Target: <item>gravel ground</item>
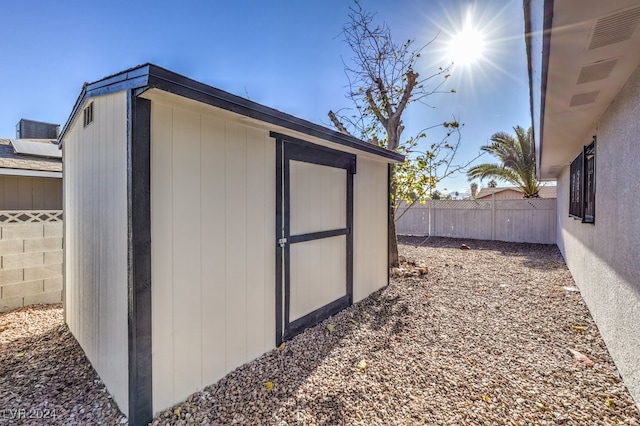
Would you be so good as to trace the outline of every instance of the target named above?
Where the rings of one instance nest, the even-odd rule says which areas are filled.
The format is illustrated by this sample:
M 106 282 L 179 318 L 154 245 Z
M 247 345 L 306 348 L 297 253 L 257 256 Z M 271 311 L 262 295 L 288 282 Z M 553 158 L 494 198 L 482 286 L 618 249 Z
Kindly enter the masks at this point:
M 126 423 L 126 419 L 113 402 L 77 342 L 63 322 L 62 305 L 36 305 L 0 314 L 0 424 L 68 425 L 79 424 L 113 424 Z
M 556 247 L 550 246 L 444 239 L 402 238 L 400 251 L 409 260 L 429 266 L 425 276 L 394 279 L 390 286 L 289 341 L 286 346 L 270 352 L 232 372 L 219 383 L 191 396 L 189 400 L 159 414 L 152 424 L 395 425 L 432 424 L 568 424 L 617 424 L 640 425 L 640 416 L 616 370 L 595 325 L 567 269 Z M 123 420 L 62 321 L 59 307 L 47 308 L 25 308 L 0 316 L 0 408 L 55 408 L 58 424 L 88 423 L 117 424 Z M 570 350 L 579 351 L 595 364 L 576 361 Z M 464 242 L 471 250 L 459 249 Z

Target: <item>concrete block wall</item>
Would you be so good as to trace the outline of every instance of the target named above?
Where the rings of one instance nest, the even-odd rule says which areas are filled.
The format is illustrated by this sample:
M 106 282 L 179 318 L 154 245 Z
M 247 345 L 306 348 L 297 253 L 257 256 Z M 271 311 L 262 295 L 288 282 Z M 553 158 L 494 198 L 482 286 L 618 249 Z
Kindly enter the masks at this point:
M 0 312 L 32 304 L 47 303 L 62 303 L 62 293 L 63 281 L 62 270 L 63 256 L 62 251 L 63 231 L 62 222 L 47 222 L 43 223 L 28 223 L 10 224 L 0 223 Z

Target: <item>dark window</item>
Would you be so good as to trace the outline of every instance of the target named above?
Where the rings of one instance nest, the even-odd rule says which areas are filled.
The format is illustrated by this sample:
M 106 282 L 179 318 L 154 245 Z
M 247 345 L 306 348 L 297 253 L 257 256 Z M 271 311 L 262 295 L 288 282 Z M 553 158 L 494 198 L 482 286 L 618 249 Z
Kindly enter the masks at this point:
M 84 127 L 86 127 L 93 122 L 93 102 L 91 102 L 84 110 L 84 117 L 83 122 Z
M 572 161 L 570 168 L 570 199 L 569 214 L 575 217 L 582 218 L 582 213 L 581 203 L 582 195 L 582 180 L 583 154 L 581 153 Z
M 584 223 L 595 223 L 595 201 L 596 175 L 595 171 L 596 145 L 596 137 L 594 136 L 592 143 L 584 147 L 582 151 L 572 162 L 570 166 L 570 185 L 569 214 L 573 217 L 582 219 Z

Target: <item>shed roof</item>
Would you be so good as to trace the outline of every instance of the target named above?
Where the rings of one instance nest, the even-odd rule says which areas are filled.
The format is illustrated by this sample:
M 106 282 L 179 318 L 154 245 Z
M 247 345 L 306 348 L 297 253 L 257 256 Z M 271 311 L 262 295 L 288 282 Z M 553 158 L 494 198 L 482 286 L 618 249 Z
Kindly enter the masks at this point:
M 521 193 L 523 191 L 516 187 L 485 187 L 480 190 L 476 196 L 476 199 L 487 197 L 493 194 L 501 192 L 508 190 L 516 191 Z M 539 190 L 539 198 L 557 198 L 556 189 L 557 191 L 557 186 L 553 185 L 547 186 L 541 186 Z
M 147 63 L 120 72 L 91 83 L 85 83 L 69 117 L 60 134 L 61 145 L 66 134 L 79 112 L 86 99 L 93 97 L 126 90 L 130 90 L 137 96 L 150 89 L 157 89 L 171 93 L 242 115 L 331 142 L 376 155 L 394 161 L 404 161 L 404 156 L 400 154 L 311 122 L 229 93 L 173 72 L 155 65 Z
M 37 172 L 41 172 L 62 173 L 62 161 L 59 159 L 53 159 L 27 155 L 17 154 L 11 144 L 11 139 L 0 139 L 0 170 L 0 174 L 40 175 L 43 175 Z M 31 142 L 50 143 L 54 141 L 47 139 L 43 140 L 39 139 L 29 139 Z M 15 173 L 10 172 L 15 170 Z M 29 171 L 26 173 L 23 171 Z

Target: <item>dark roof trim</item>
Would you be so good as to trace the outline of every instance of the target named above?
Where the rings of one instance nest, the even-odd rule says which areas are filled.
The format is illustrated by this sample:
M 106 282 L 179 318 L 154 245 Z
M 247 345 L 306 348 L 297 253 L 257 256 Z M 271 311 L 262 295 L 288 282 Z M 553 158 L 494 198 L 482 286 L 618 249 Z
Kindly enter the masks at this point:
M 144 64 L 104 78 L 92 83 L 85 83 L 72 109 L 72 111 L 59 136 L 59 147 L 62 148 L 63 140 L 71 125 L 80 111 L 80 107 L 82 106 L 86 99 L 97 96 L 104 95 L 130 89 L 135 89 L 147 86 L 148 82 L 149 64 Z
M 296 117 L 196 81 L 152 64 L 145 64 L 105 78 L 93 83 L 85 84 L 68 120 L 61 133 L 60 140 L 62 140 L 86 99 L 95 96 L 103 95 L 129 89 L 140 89 L 135 92 L 139 94 L 145 90 L 154 88 L 181 96 L 265 122 L 282 127 L 331 142 L 374 154 L 395 161 L 404 161 L 404 156 L 400 154 L 324 127 Z
M 536 172 L 538 179 L 540 176 L 540 169 L 542 154 L 542 134 L 544 126 L 544 119 L 550 49 L 551 32 L 553 20 L 554 0 L 538 0 L 544 2 L 543 9 L 543 27 L 541 33 L 532 28 L 532 10 L 531 3 L 536 0 L 523 0 L 526 51 L 527 59 L 529 82 L 530 104 L 530 112 L 532 120 L 532 126 L 535 144 L 536 164 Z M 542 37 L 542 56 L 540 86 L 540 116 L 538 130 L 536 127 L 534 100 L 535 92 L 533 85 L 534 80 L 533 75 L 532 55 L 537 52 L 532 52 L 532 43 L 531 39 L 535 37 L 537 38 Z

